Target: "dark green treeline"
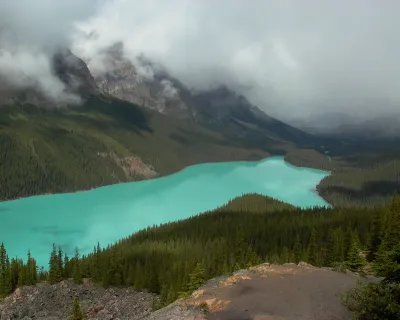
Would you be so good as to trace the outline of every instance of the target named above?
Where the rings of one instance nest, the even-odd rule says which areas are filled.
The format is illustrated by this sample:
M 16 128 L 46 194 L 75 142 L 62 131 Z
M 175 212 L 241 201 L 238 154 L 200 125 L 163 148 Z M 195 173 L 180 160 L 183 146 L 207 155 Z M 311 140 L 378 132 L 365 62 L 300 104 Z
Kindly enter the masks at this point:
M 79 258 L 79 252 L 71 260 L 54 246 L 49 262 L 48 280 L 53 283 L 71 277 L 79 284 L 84 276 L 92 278 L 93 282 L 108 286 L 133 286 L 138 290 L 146 289 L 161 295 L 161 305 L 167 304 L 183 294 L 187 294 L 202 281 L 246 267 L 264 262 L 278 263 L 306 261 L 317 266 L 345 267 L 356 270 L 362 269 L 366 263 L 363 252 L 368 252 L 368 258 L 385 261 L 385 250 L 391 247 L 381 245 L 390 239 L 398 242 L 400 231 L 399 214 L 394 215 L 395 205 L 391 208 L 359 209 L 335 209 L 317 208 L 305 210 L 291 208 L 270 212 L 262 208 L 258 197 L 252 195 L 243 197 L 242 209 L 235 211 L 224 209 L 203 214 L 185 220 L 143 230 L 105 249 L 97 245 L 92 254 Z M 251 202 L 257 198 L 257 211 L 246 211 L 246 202 L 252 209 Z M 390 229 L 383 226 L 392 225 Z
M 6 249 L 3 243 L 1 243 L 0 248 L 0 298 L 1 298 L 13 292 L 14 289 L 20 286 L 27 285 L 35 285 L 38 281 L 46 279 L 46 274 L 43 269 L 39 271 L 35 259 L 31 257 L 29 251 L 26 262 L 21 259 L 14 258 L 10 260 L 9 256 L 7 254 Z
M 397 145 L 373 142 L 368 141 L 368 145 L 361 144 L 357 146 L 353 143 L 348 146 L 341 146 L 338 150 L 334 150 L 330 158 L 316 150 L 306 149 L 291 151 L 285 155 L 285 160 L 294 165 L 302 167 L 310 167 L 318 169 L 330 171 L 331 175 L 327 176 L 318 184 L 317 189 L 318 193 L 328 202 L 335 207 L 353 207 L 357 206 L 364 207 L 383 206 L 390 203 L 394 192 L 400 193 L 400 149 Z
M 400 197 L 396 197 L 384 215 L 374 214 L 367 256 L 370 261 L 373 261 L 372 266 L 375 274 L 384 278 L 384 281 L 362 284 L 341 296 L 342 302 L 354 315 L 352 319 L 357 320 L 391 320 L 400 319 Z M 353 263 L 359 261 L 360 255 L 357 259 L 353 259 Z

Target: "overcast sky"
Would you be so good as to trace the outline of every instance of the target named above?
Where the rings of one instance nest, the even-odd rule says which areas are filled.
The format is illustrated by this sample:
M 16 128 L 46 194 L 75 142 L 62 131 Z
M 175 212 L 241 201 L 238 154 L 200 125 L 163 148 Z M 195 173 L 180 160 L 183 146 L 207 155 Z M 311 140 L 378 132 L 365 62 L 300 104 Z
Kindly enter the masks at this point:
M 283 119 L 306 118 L 315 113 L 344 113 L 366 119 L 381 114 L 400 114 L 400 1 L 392 0 L 379 1 L 373 0 L 226 0 L 71 0 L 65 1 L 43 0 L 0 0 L 0 26 L 3 31 L 0 35 L 0 74 L 14 75 L 14 82 L 18 82 L 21 66 L 29 76 L 47 80 L 41 87 L 45 87 L 51 77 L 45 66 L 43 48 L 58 44 L 68 45 L 74 52 L 90 62 L 91 69 L 99 68 L 98 51 L 118 41 L 123 41 L 126 55 L 133 61 L 141 54 L 165 66 L 169 72 L 190 86 L 200 90 L 221 84 L 226 84 L 244 94 L 253 102 L 268 113 Z M 35 58 L 41 64 L 34 64 Z

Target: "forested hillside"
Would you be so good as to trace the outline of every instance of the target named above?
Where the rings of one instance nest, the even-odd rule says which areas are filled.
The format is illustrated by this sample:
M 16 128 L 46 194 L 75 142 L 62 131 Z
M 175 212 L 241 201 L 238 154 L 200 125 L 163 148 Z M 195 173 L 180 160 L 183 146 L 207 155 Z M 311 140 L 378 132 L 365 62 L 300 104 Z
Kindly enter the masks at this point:
M 331 144 L 328 153 L 324 154 L 327 147 L 317 151 L 312 149 L 306 149 L 289 151 L 285 156 L 285 160 L 297 166 L 309 167 L 331 171 L 331 175 L 323 179 L 317 187 L 319 194 L 327 201 L 335 207 L 374 206 L 380 206 L 389 204 L 395 192 L 400 193 L 400 144 L 396 142 L 381 141 L 377 142 L 372 141 L 369 143 L 353 142 L 346 145 L 341 143 Z
M 268 207 L 272 204 L 278 207 L 279 203 L 265 197 L 263 206 L 256 195 L 247 195 L 230 203 L 242 202 L 239 210 L 219 209 L 181 221 L 150 228 L 143 230 L 103 250 L 98 243 L 93 253 L 80 259 L 78 250 L 74 258 L 65 257 L 61 249 L 53 248 L 49 261 L 49 272 L 35 273 L 35 260 L 29 256 L 27 265 L 20 260 L 9 260 L 6 256 L 3 247 L 0 256 L 0 277 L 2 294 L 8 293 L 18 285 L 35 283 L 39 279 L 47 279 L 52 283 L 71 277 L 77 282 L 81 282 L 83 277 L 90 277 L 94 282 L 107 286 L 133 286 L 138 290 L 146 289 L 161 295 L 159 304 L 164 305 L 192 291 L 207 279 L 265 261 L 277 263 L 306 261 L 316 266 L 327 266 L 341 269 L 346 268 L 356 271 L 363 270 L 367 262 L 365 254 L 378 274 L 384 276 L 399 268 L 398 263 L 393 257 L 400 243 L 400 198 L 396 196 L 390 207 L 367 209 L 348 208 L 344 209 L 328 209 L 318 208 L 306 210 L 288 208 L 284 203 L 279 211 L 269 211 Z
M 177 120 L 114 98 L 92 97 L 85 105 L 74 108 L 54 109 L 45 109 L 30 105 L 22 105 L 4 106 L 0 108 L 0 196 L 0 200 L 4 200 L 39 194 L 76 191 L 124 181 L 133 181 L 172 173 L 194 164 L 208 162 L 243 160 L 257 160 L 269 155 L 268 148 L 268 139 L 264 139 L 262 144 L 250 146 L 246 138 L 231 140 L 220 133 L 186 121 Z
M 62 106 L 48 100 L 34 88 L 16 91 L 2 79 L 0 99 L 0 201 L 39 194 L 68 192 L 97 187 L 114 183 L 152 178 L 176 172 L 189 165 L 207 162 L 245 160 L 256 160 L 272 155 L 285 155 L 286 160 L 296 165 L 328 170 L 333 173 L 318 186 L 318 193 L 334 206 L 368 206 L 388 204 L 395 190 L 400 191 L 400 145 L 395 141 L 380 141 L 362 142 L 345 139 L 321 137 L 304 132 L 269 116 L 246 99 L 225 87 L 209 91 L 194 93 L 166 74 L 158 75 L 154 80 L 158 85 L 140 81 L 134 74 L 134 65 L 127 66 L 123 63 L 118 77 L 107 83 L 115 89 L 106 89 L 102 80 L 96 84 L 86 64 L 67 49 L 63 49 L 55 55 L 53 61 L 54 73 L 66 86 L 67 92 L 80 96 L 84 102 L 81 106 Z M 169 100 L 162 95 L 164 79 L 176 84 L 180 94 Z M 99 88 L 104 91 L 140 104 L 140 106 L 101 93 Z M 71 81 L 72 77 L 80 80 L 78 87 Z M 181 116 L 186 110 L 190 116 Z M 121 96 L 115 90 L 122 90 Z
M 101 96 L 92 96 L 85 105 L 73 108 L 46 109 L 27 104 L 18 104 L 0 107 L 0 200 L 7 200 L 30 195 L 76 191 L 120 182 L 141 180 L 173 173 L 189 165 L 208 162 L 244 160 L 256 160 L 272 155 L 285 155 L 285 160 L 297 166 L 312 167 L 331 171 L 331 175 L 323 180 L 318 187 L 319 194 L 334 206 L 371 206 L 388 204 L 396 190 L 400 193 L 400 149 L 393 143 L 374 145 L 343 144 L 339 141 L 331 141 L 325 146 L 308 149 L 290 142 L 278 141 L 262 130 L 244 125 L 237 131 L 238 123 L 230 122 L 214 127 L 171 118 L 154 111 L 112 98 Z M 329 146 L 329 153 L 324 153 Z

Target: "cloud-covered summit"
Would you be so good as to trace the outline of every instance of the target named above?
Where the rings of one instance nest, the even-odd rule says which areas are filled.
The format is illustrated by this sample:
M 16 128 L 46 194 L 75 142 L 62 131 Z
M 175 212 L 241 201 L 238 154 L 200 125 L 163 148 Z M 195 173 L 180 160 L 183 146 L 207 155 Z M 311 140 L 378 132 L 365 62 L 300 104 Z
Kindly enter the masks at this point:
M 0 36 L 0 74 L 13 75 L 18 78 L 17 73 L 9 68 L 22 69 L 31 77 L 50 80 L 46 58 L 46 49 L 54 45 L 65 45 L 88 63 L 92 72 L 103 72 L 109 68 L 104 62 L 104 50 L 119 41 L 124 44 L 124 54 L 133 64 L 139 64 L 141 55 L 164 67 L 170 74 L 194 89 L 208 89 L 223 84 L 245 95 L 267 113 L 287 121 L 310 118 L 317 114 L 328 125 L 333 125 L 324 114 L 341 113 L 360 119 L 366 119 L 400 113 L 400 62 L 400 40 L 397 35 L 400 24 L 400 2 L 389 0 L 382 3 L 371 0 L 330 1 L 306 0 L 251 0 L 247 1 L 175 0 L 167 1 L 159 0 L 139 1 L 135 0 L 69 1 L 60 3 L 48 0 L 26 0 L 23 6 L 20 2 L 9 0 L 0 0 L 0 20 L 8 31 Z M 55 87 L 51 91 L 57 92 L 57 85 L 49 85 L 46 80 L 41 86 L 50 88 Z

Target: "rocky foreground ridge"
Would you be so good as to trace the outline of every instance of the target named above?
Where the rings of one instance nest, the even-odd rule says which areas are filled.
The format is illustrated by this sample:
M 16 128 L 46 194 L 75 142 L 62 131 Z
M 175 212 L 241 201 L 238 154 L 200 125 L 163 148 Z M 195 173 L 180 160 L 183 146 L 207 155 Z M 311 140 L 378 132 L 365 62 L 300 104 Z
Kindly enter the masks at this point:
M 55 320 L 70 319 L 73 301 L 76 296 L 79 300 L 81 308 L 85 315 L 86 319 L 142 319 L 149 315 L 153 310 L 152 306 L 154 294 L 143 292 L 138 292 L 130 288 L 111 288 L 105 289 L 101 287 L 93 285 L 89 280 L 85 280 L 83 285 L 75 285 L 71 280 L 52 285 L 45 282 L 39 283 L 34 286 L 26 286 L 16 289 L 14 293 L 3 300 L 0 304 L 0 319 L 19 319 L 30 320 L 34 319 Z
M 232 275 L 219 277 L 208 281 L 187 299 L 181 299 L 162 309 L 153 312 L 153 303 L 156 296 L 150 293 L 135 291 L 131 288 L 112 288 L 106 289 L 92 285 L 88 279 L 82 285 L 74 285 L 70 280 L 54 285 L 43 283 L 34 286 L 18 288 L 15 292 L 0 303 L 0 320 L 19 319 L 29 320 L 38 319 L 48 320 L 69 319 L 74 297 L 78 297 L 86 319 L 109 320 L 113 319 L 184 320 L 225 320 L 232 319 L 255 320 L 316 319 L 321 320 L 350 319 L 351 315 L 341 304 L 337 294 L 344 292 L 355 286 L 358 280 L 371 281 L 371 279 L 360 278 L 357 274 L 349 272 L 343 273 L 314 267 L 305 263 L 295 264 L 274 265 L 266 263 L 261 265 L 238 271 Z

